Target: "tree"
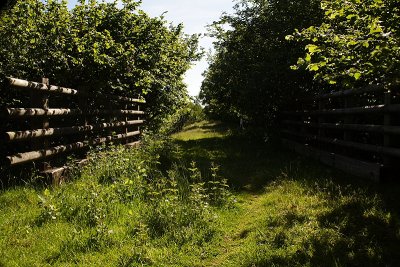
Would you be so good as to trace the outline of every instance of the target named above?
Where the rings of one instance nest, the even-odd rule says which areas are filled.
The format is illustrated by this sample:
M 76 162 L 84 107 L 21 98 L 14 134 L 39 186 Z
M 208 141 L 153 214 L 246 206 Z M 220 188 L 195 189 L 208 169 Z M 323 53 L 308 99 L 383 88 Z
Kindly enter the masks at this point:
M 49 0 L 45 1 L 33 0 L 20 1 L 11 9 L 6 11 L 0 19 L 0 75 L 16 77 L 31 80 L 38 80 L 42 77 L 48 77 L 54 83 L 75 88 L 87 88 L 91 94 L 111 93 L 145 97 L 147 102 L 147 111 L 154 124 L 159 124 L 163 117 L 171 113 L 180 105 L 186 93 L 186 88 L 183 82 L 183 76 L 193 60 L 198 58 L 196 35 L 188 36 L 184 34 L 182 25 L 168 27 L 163 17 L 152 18 L 138 8 L 140 3 L 133 0 L 124 0 L 121 9 L 117 5 L 117 0 L 112 3 L 80 0 L 78 5 L 72 11 L 68 10 L 66 1 Z M 12 105 L 12 99 L 6 89 L 6 84 L 1 84 L 0 91 L 3 100 Z
M 311 72 L 317 80 L 343 87 L 351 87 L 374 83 L 382 83 L 391 84 L 400 78 L 400 32 L 399 28 L 400 14 L 400 0 L 337 0 L 331 1 L 323 0 L 320 5 L 324 11 L 324 18 L 322 24 L 316 24 L 306 29 L 296 31 L 293 35 L 289 35 L 287 39 L 307 43 L 305 55 L 298 59 L 297 64 L 293 68 L 304 68 Z
M 14 4 L 15 6 L 15 4 L 17 0 L 6 0 L 0 3 L 0 10 L 7 9 L 11 8 Z
M 206 106 L 206 111 L 217 116 L 234 118 L 241 117 L 262 125 L 272 125 L 275 121 L 278 110 L 287 105 L 288 101 L 306 91 L 313 90 L 314 86 L 311 75 L 304 73 L 291 71 L 290 66 L 303 52 L 301 46 L 286 41 L 285 36 L 291 33 L 297 28 L 305 28 L 320 22 L 322 15 L 318 0 L 302 0 L 298 1 L 288 0 L 242 0 L 235 7 L 235 14 L 222 16 L 220 20 L 211 26 L 211 35 L 217 38 L 215 55 L 210 58 L 210 67 L 206 72 L 200 95 Z

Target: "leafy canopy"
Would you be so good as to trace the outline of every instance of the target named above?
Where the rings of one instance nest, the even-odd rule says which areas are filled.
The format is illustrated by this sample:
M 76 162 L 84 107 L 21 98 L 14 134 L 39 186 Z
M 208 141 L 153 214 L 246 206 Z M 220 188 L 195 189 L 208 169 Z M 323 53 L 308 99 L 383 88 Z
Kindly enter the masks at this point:
M 294 72 L 290 69 L 291 62 L 295 61 L 303 53 L 301 46 L 286 41 L 285 36 L 291 33 L 297 28 L 305 28 L 320 22 L 321 14 L 318 0 L 284 0 L 280 1 L 268 0 L 240 0 L 235 7 L 235 15 L 223 15 L 219 21 L 210 26 L 211 35 L 217 38 L 215 45 L 216 53 L 210 57 L 210 68 L 205 72 L 200 96 L 206 105 L 206 110 L 211 114 L 219 117 L 232 118 L 242 117 L 250 121 L 264 125 L 271 125 L 276 119 L 277 110 L 286 105 L 288 100 L 305 91 L 313 90 L 312 77 L 306 73 Z
M 188 36 L 184 34 L 182 25 L 167 25 L 163 17 L 151 18 L 139 8 L 140 2 L 132 0 L 122 0 L 122 7 L 117 7 L 117 0 L 112 3 L 80 0 L 75 8 L 68 10 L 66 1 L 50 0 L 43 1 L 35 0 L 18 1 L 12 9 L 4 11 L 0 19 L 0 75 L 20 78 L 37 81 L 44 77 L 50 78 L 51 83 L 76 88 L 89 88 L 89 93 L 109 93 L 146 96 L 148 111 L 154 123 L 159 123 L 163 116 L 173 112 L 187 96 L 186 86 L 183 82 L 183 76 L 193 60 L 198 59 L 197 44 L 198 35 Z M 13 99 L 9 94 L 4 82 L 0 87 L 0 92 L 3 104 L 13 104 Z
M 316 79 L 331 84 L 336 84 L 347 87 L 371 83 L 393 83 L 400 74 L 400 32 L 399 28 L 400 14 L 400 0 L 336 0 L 332 1 L 322 0 L 321 7 L 324 12 L 323 22 L 302 30 L 298 30 L 292 35 L 286 36 L 289 41 L 293 39 L 302 43 L 306 42 L 305 53 L 292 68 L 305 68 L 313 74 Z

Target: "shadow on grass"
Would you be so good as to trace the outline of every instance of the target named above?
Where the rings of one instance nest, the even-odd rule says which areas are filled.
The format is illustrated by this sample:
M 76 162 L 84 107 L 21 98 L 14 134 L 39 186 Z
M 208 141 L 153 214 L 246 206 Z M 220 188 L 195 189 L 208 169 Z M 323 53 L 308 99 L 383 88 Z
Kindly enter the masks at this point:
M 287 160 L 295 160 L 296 156 L 287 152 L 275 153 L 276 149 L 275 145 L 262 143 L 240 136 L 234 135 L 220 138 L 209 138 L 185 141 L 177 140 L 175 141 L 182 149 L 182 158 L 187 162 L 195 161 L 201 170 L 207 170 L 210 166 L 210 161 L 220 166 L 221 175 L 229 180 L 229 185 L 236 190 L 240 190 L 244 189 L 254 191 L 263 190 L 263 186 L 278 176 L 287 165 Z
M 210 161 L 219 165 L 221 175 L 229 180 L 230 186 L 237 191 L 245 190 L 255 193 L 261 193 L 266 185 L 280 179 L 285 179 L 285 175 L 290 179 L 299 181 L 317 195 L 320 182 L 325 179 L 332 180 L 332 185 L 322 188 L 327 196 L 331 196 L 333 200 L 329 202 L 329 211 L 320 213 L 315 219 L 321 229 L 320 236 L 306 237 L 307 246 L 302 251 L 298 251 L 293 258 L 277 254 L 273 258 L 253 262 L 251 266 L 286 266 L 302 264 L 313 266 L 400 266 L 400 185 L 385 185 L 359 179 L 324 166 L 316 162 L 282 149 L 278 140 L 271 140 L 267 144 L 261 138 L 238 133 L 222 137 L 209 137 L 202 139 L 184 141 L 180 140 L 174 140 L 182 148 L 181 155 L 185 162 L 195 161 L 203 172 L 210 168 Z M 226 130 L 220 126 L 216 128 L 209 124 L 204 130 L 218 132 Z M 288 218 L 289 223 L 286 227 L 291 228 L 293 218 Z M 369 201 L 376 196 L 380 201 Z M 348 192 L 344 188 L 350 188 Z M 296 223 L 302 223 L 296 219 Z M 196 126 L 190 129 L 195 130 Z
M 399 222 L 394 218 L 386 218 L 380 214 L 374 214 L 375 207 L 368 202 L 355 198 L 348 203 L 344 203 L 336 207 L 330 212 L 319 218 L 321 226 L 327 229 L 339 229 L 341 235 L 338 241 L 333 243 L 327 238 L 320 237 L 314 240 L 313 246 L 315 250 L 314 265 L 324 264 L 327 259 L 336 259 L 343 266 L 400 266 L 400 249 Z M 366 214 L 369 210 L 370 214 Z

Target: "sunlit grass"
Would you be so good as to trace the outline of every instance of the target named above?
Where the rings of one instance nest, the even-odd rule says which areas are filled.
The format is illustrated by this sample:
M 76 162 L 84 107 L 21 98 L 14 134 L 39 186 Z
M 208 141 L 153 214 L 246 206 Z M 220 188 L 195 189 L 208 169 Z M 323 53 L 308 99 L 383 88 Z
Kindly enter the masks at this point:
M 216 122 L 204 121 L 196 123 L 186 126 L 179 132 L 172 135 L 172 137 L 178 140 L 184 141 L 193 140 L 197 140 L 211 138 L 221 138 L 230 135 L 231 131 L 227 127 L 220 123 Z
M 400 264 L 400 248 L 399 189 L 397 185 L 382 186 L 356 179 L 284 151 L 277 144 L 269 143 L 245 133 L 238 134 L 219 123 L 202 122 L 187 127 L 180 133 L 174 135 L 173 141 L 156 139 L 141 152 L 116 150 L 104 155 L 93 155 L 95 160 L 76 179 L 58 188 L 39 188 L 32 186 L 5 189 L 0 192 L 0 266 L 238 266 L 396 266 Z M 224 179 L 228 179 L 230 193 L 222 190 L 225 186 Z

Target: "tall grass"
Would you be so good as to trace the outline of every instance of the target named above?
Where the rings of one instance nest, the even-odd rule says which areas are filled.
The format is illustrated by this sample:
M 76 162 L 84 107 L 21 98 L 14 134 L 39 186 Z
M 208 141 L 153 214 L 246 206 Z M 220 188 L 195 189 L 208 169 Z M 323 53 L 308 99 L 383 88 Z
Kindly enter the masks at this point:
M 178 251 L 196 248 L 190 253 L 200 257 L 200 253 L 205 245 L 215 238 L 218 231 L 215 226 L 216 210 L 228 204 L 230 198 L 226 181 L 218 175 L 216 166 L 212 166 L 209 173 L 210 180 L 205 180 L 193 161 L 187 168 L 172 163 L 161 166 L 161 160 L 165 161 L 178 149 L 172 145 L 170 140 L 158 137 L 154 139 L 145 141 L 143 146 L 135 150 L 127 150 L 122 147 L 114 147 L 104 152 L 90 154 L 91 163 L 82 170 L 75 180 L 60 187 L 38 191 L 32 188 L 10 190 L 0 195 L 0 202 L 4 205 L 0 229 L 2 233 L 0 259 L 1 265 L 35 265 L 40 266 L 58 264 L 96 265 L 101 261 L 103 266 L 134 266 L 152 264 L 159 266 L 163 264 L 185 262 L 186 253 Z M 11 199 L 18 194 L 30 200 L 22 205 L 17 198 Z M 26 246 L 18 242 L 27 242 Z M 23 230 L 22 236 L 17 234 Z M 45 237 L 45 231 L 50 233 Z M 31 258 L 26 258 L 29 253 Z
M 73 180 L 57 188 L 29 186 L 10 188 L 0 191 L 0 266 L 236 266 L 398 266 L 400 262 L 400 191 L 398 185 L 385 186 L 362 181 L 282 150 L 278 145 L 239 135 L 215 123 L 202 122 L 187 127 L 172 140 L 162 136 L 147 137 L 139 149 L 129 150 L 119 147 L 92 152 L 88 166 L 76 171 Z

